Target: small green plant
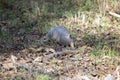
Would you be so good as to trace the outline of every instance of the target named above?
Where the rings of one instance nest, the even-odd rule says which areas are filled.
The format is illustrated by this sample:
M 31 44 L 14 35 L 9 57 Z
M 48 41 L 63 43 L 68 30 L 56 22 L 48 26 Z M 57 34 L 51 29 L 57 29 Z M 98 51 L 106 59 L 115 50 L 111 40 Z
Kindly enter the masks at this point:
M 18 71 L 23 72 L 26 70 L 23 68 L 19 68 Z
M 56 79 L 47 75 L 38 75 L 36 78 L 36 80 L 56 80 Z

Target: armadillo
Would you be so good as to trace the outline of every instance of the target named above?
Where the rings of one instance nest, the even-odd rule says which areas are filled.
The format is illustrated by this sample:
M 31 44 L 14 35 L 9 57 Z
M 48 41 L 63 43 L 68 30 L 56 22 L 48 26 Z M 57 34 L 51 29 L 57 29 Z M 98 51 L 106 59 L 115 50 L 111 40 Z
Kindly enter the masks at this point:
M 71 39 L 71 35 L 69 31 L 68 29 L 67 31 L 67 28 L 63 26 L 58 26 L 56 27 L 55 27 L 48 31 L 48 33 L 46 35 L 47 39 L 50 40 L 56 41 L 63 45 L 70 45 L 71 48 L 74 49 L 74 43 L 72 37 Z

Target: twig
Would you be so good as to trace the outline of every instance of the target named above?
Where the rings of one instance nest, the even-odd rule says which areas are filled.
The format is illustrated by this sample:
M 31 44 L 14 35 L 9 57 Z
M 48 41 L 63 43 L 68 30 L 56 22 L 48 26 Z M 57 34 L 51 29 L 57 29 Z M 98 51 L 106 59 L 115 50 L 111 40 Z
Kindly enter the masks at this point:
M 110 15 L 120 18 L 120 15 L 116 13 L 110 12 L 109 13 Z

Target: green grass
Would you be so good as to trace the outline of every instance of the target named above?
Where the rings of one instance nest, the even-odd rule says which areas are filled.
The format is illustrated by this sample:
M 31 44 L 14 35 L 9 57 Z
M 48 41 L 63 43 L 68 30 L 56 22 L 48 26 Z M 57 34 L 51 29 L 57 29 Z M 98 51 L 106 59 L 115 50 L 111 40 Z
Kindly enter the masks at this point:
M 56 80 L 56 78 L 48 76 L 49 75 L 38 75 L 35 80 Z
M 93 55 L 98 56 L 102 55 L 103 56 L 109 56 L 113 57 L 114 56 L 118 56 L 119 55 L 118 52 L 117 52 L 113 49 L 112 49 L 108 46 L 107 45 L 101 46 L 102 45 L 97 45 L 92 52 Z

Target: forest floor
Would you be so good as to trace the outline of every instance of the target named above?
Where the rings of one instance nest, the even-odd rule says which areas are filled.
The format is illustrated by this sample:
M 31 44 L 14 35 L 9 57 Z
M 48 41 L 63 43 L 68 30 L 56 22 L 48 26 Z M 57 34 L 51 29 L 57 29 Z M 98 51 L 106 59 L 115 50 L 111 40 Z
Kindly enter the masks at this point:
M 57 3 L 53 1 L 47 1 L 43 4 L 44 0 L 40 0 L 40 5 L 33 0 L 31 4 L 29 0 L 25 3 L 25 0 L 21 1 L 17 0 L 8 0 L 13 2 L 8 2 L 3 0 L 0 9 L 1 14 L 0 21 L 0 80 L 120 80 L 120 18 L 110 14 L 107 10 L 105 14 L 99 12 L 105 12 L 103 8 L 99 8 L 103 11 L 99 11 L 98 6 L 97 7 L 93 5 L 92 0 L 84 0 L 88 2 L 84 4 L 80 2 L 83 6 L 78 11 L 74 12 L 76 5 L 73 8 L 72 3 L 78 1 L 82 0 L 70 0 L 62 1 L 62 3 L 58 0 Z M 73 36 L 74 41 L 75 45 L 75 49 L 72 49 L 68 46 L 64 47 L 54 42 L 48 42 L 41 46 L 38 43 L 44 35 L 40 33 L 46 33 L 51 27 L 58 26 L 62 26 L 60 25 L 66 26 L 70 31 Z M 92 11 L 95 7 L 96 11 Z M 68 9 L 67 8 L 67 4 L 69 5 Z M 67 3 L 71 1 L 74 2 Z M 116 14 L 120 14 L 120 12 Z M 92 2 L 89 4 L 87 3 Z M 89 9 L 94 8 L 91 10 Z M 86 10 L 83 9 L 86 8 Z
M 17 47 L 20 45 L 18 44 L 16 45 L 10 49 L 10 52 L 7 52 L 1 53 L 0 58 L 0 79 L 3 80 L 82 80 L 80 79 L 87 80 L 104 80 L 104 78 L 114 78 L 118 79 L 119 77 L 120 65 L 119 67 L 120 61 L 120 60 L 119 56 L 101 55 L 96 56 L 93 54 L 94 50 L 94 47 L 89 45 L 88 44 L 78 40 L 75 40 L 75 48 L 76 49 L 72 50 L 68 47 L 62 47 L 59 45 L 55 43 L 51 43 L 49 42 L 42 46 L 31 45 L 30 47 L 21 49 L 21 47 Z M 30 40 L 31 44 L 32 44 L 33 41 L 39 41 L 40 39 L 40 35 L 33 32 L 25 34 L 25 31 L 20 30 L 16 33 L 19 33 L 24 34 L 24 36 L 29 36 L 27 40 Z M 100 52 L 102 54 L 103 53 L 112 54 L 109 52 L 109 48 L 105 48 L 106 52 Z M 23 36 L 20 37 L 16 37 L 18 38 L 22 38 Z M 95 52 L 97 52 L 99 53 L 99 50 Z M 26 44 L 25 42 L 22 43 Z

